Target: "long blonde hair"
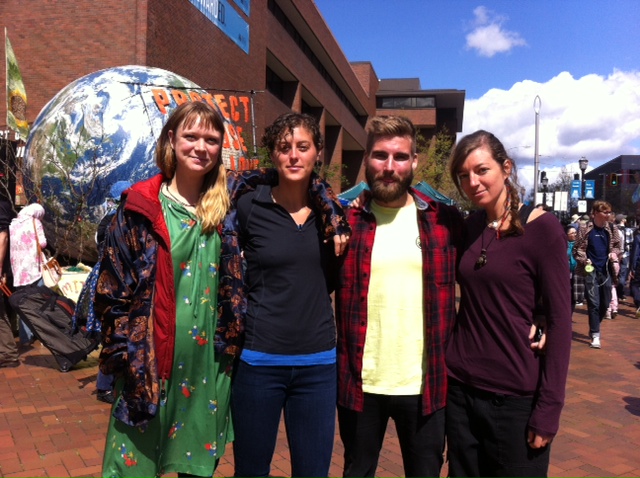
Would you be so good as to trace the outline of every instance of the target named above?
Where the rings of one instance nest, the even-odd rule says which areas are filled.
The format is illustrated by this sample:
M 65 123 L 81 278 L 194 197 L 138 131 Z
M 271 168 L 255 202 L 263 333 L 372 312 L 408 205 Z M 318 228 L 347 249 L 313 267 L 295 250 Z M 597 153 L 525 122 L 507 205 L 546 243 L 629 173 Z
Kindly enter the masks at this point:
M 169 131 L 176 132 L 181 125 L 185 128 L 191 127 L 199 119 L 202 126 L 216 130 L 224 136 L 225 132 L 223 119 L 219 112 L 208 104 L 200 101 L 193 101 L 182 104 L 175 109 L 165 124 L 158 140 L 155 153 L 156 163 L 166 179 L 171 179 L 175 176 L 176 162 L 175 152 L 171 146 Z M 222 222 L 230 206 L 230 200 L 228 192 L 226 169 L 222 160 L 222 146 L 219 152 L 217 165 L 205 176 L 199 198 L 196 205 L 196 216 L 202 223 L 203 232 L 210 233 Z

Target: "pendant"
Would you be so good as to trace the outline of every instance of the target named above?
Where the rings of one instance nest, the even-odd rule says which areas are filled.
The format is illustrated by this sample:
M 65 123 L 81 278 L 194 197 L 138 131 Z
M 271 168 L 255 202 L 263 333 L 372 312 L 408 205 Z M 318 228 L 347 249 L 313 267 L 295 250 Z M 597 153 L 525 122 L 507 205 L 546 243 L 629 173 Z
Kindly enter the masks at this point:
M 482 249 L 480 255 L 475 264 L 475 268 L 476 270 L 481 268 L 486 265 L 487 262 L 486 249 Z

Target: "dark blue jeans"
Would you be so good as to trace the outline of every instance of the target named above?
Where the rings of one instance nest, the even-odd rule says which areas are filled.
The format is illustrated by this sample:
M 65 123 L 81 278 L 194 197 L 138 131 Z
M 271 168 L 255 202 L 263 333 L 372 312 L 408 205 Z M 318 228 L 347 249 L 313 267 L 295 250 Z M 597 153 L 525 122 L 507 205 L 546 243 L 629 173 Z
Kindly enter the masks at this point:
M 421 395 L 399 396 L 391 396 L 365 393 L 363 412 L 358 412 L 339 406 L 338 411 L 340 434 L 345 451 L 344 477 L 374 477 L 387 425 L 390 418 L 394 420 L 402 454 L 405 477 L 418 477 L 439 476 L 444 459 L 445 433 L 445 413 L 443 408 L 427 416 L 422 414 L 422 399 Z
M 480 390 L 463 384 L 450 378 L 448 392 L 446 410 L 446 428 L 450 477 L 484 477 L 488 476 L 505 477 L 546 477 L 550 458 L 550 445 L 540 449 L 531 449 L 527 443 L 528 422 L 534 405 L 534 397 L 522 397 L 508 396 Z
M 251 477 L 268 476 L 276 442 L 281 413 L 283 409 L 293 477 L 328 477 L 334 443 L 337 390 L 337 378 L 336 365 L 292 366 L 252 366 L 240 360 L 234 379 L 231 403 L 235 436 L 234 445 L 235 477 Z
M 113 390 L 114 388 L 114 376 L 110 374 L 109 375 L 103 374 L 99 369 L 97 376 L 96 385 L 96 389 L 100 391 Z
M 605 316 L 611 300 L 612 294 L 612 284 L 611 279 L 608 273 L 603 273 L 596 271 L 585 276 L 585 296 L 587 301 L 590 335 L 596 334 L 600 334 L 600 324 Z

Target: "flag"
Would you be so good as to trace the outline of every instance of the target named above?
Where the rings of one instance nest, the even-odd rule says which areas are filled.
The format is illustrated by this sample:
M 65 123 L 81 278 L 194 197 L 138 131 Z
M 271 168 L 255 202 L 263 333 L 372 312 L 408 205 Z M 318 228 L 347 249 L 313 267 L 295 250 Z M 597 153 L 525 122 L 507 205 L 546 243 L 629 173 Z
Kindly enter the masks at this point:
M 27 139 L 29 132 L 29 127 L 26 116 L 27 98 L 25 89 L 16 58 L 7 35 L 7 30 L 5 27 L 6 63 L 7 101 L 7 124 L 10 128 L 19 133 L 23 140 Z

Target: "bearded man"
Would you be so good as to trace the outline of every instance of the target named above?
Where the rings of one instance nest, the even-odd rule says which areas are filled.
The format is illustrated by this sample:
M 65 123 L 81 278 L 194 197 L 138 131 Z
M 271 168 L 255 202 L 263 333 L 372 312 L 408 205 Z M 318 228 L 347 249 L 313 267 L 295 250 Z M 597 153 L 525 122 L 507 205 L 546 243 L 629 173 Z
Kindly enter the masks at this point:
M 380 116 L 371 118 L 365 129 L 368 135 L 364 160 L 369 191 L 361 202 L 362 207 L 353 207 L 347 212 L 352 234 L 340 273 L 339 287 L 336 291 L 336 317 L 338 328 L 338 412 L 340 433 L 345 449 L 344 476 L 374 476 L 388 420 L 393 418 L 398 434 L 406 476 L 440 476 L 445 443 L 444 412 L 447 388 L 447 372 L 445 364 L 445 345 L 455 318 L 455 265 L 462 234 L 463 220 L 456 208 L 439 203 L 410 187 L 418 161 L 416 150 L 416 129 L 409 119 L 398 116 Z

